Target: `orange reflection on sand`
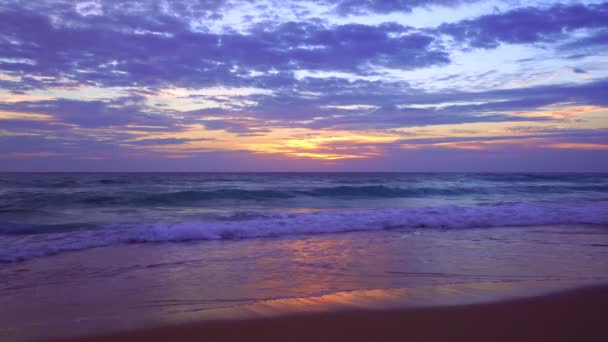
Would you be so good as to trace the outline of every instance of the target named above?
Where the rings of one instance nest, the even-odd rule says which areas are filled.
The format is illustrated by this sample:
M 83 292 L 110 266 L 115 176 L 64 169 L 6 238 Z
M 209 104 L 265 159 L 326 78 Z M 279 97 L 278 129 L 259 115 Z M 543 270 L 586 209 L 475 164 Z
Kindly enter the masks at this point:
M 442 307 L 493 302 L 531 297 L 599 283 L 587 280 L 588 281 L 554 281 L 490 282 L 437 285 L 431 285 L 412 288 L 379 289 L 336 292 L 322 296 L 268 300 L 240 306 L 208 310 L 195 316 L 199 319 L 235 319 L 259 317 L 269 317 L 294 314 L 366 309 L 390 309 L 403 308 Z
M 337 309 L 357 309 L 382 308 L 388 305 L 403 302 L 409 290 L 401 288 L 402 289 L 385 289 L 338 292 L 316 297 L 286 299 L 272 300 L 266 301 L 248 306 L 244 309 L 251 314 L 263 316 L 270 316 L 278 314 L 329 311 L 333 311 Z
M 348 271 L 354 262 L 352 253 L 347 252 L 349 249 L 347 240 L 335 239 L 298 239 L 279 241 L 275 247 L 281 260 L 266 258 L 256 259 L 255 266 L 257 270 L 248 281 L 247 286 L 256 290 L 269 288 L 273 289 L 285 287 L 285 279 L 266 276 L 273 273 L 276 268 L 289 267 L 290 271 L 289 288 L 284 289 L 295 296 L 314 295 L 330 292 L 347 284 L 346 288 L 355 287 L 356 278 Z M 336 276 L 339 272 L 340 276 Z

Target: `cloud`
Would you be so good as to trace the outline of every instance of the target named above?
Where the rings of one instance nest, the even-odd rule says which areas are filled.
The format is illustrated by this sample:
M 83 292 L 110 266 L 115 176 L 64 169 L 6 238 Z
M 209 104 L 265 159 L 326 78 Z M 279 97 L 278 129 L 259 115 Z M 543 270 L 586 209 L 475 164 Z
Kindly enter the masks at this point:
M 336 1 L 321 1 L 322 3 L 326 3 L 334 5 L 334 10 L 341 15 L 360 15 L 368 13 L 378 13 L 385 14 L 393 12 L 410 12 L 415 8 L 419 7 L 438 6 L 454 6 L 468 2 L 474 2 L 477 0 L 340 0 Z
M 167 84 L 195 87 L 213 86 L 218 84 L 239 86 L 252 83 L 252 72 L 266 74 L 270 72 L 289 73 L 300 69 L 350 72 L 364 74 L 373 73 L 373 67 L 397 68 L 406 70 L 449 63 L 448 53 L 443 51 L 432 36 L 418 32 L 410 32 L 409 28 L 396 24 L 372 26 L 359 24 L 350 24 L 327 27 L 315 22 L 287 22 L 265 29 L 256 26 L 248 33 L 212 33 L 192 29 L 189 22 L 184 18 L 162 13 L 148 13 L 144 16 L 127 12 L 108 15 L 104 9 L 100 15 L 83 15 L 67 9 L 52 15 L 17 7 L 13 8 L 0 8 L 0 70 L 10 74 L 30 77 L 29 87 L 49 86 L 48 82 L 55 84 L 60 80 L 82 84 L 113 86 L 160 86 Z M 273 76 L 256 81 L 267 81 L 267 86 L 286 80 Z
M 464 150 L 478 151 L 499 150 L 507 150 L 515 148 L 577 150 L 608 150 L 608 130 L 604 129 L 588 130 L 556 129 L 558 130 L 539 130 L 530 134 L 521 134 L 513 136 L 503 135 L 483 137 L 477 137 L 473 136 L 465 137 L 435 138 L 425 138 L 423 139 L 411 138 L 395 142 L 400 148 L 408 150 L 425 149 L 441 149 Z
M 544 116 L 540 114 L 534 117 L 516 116 L 513 112 L 533 111 L 539 108 L 567 102 L 572 106 L 581 105 L 608 107 L 608 101 L 604 95 L 608 85 L 608 80 L 586 83 L 528 87 L 521 89 L 494 90 L 477 92 L 451 92 L 447 91 L 431 93 L 420 92 L 400 83 L 359 81 L 353 82 L 331 79 L 308 79 L 301 82 L 301 91 L 315 91 L 316 96 L 306 97 L 295 94 L 279 94 L 275 96 L 260 96 L 255 98 L 257 105 L 248 109 L 248 113 L 258 118 L 263 118 L 267 120 L 282 119 L 283 123 L 302 121 L 299 125 L 316 129 L 384 129 L 402 127 L 482 122 L 521 121 L 539 121 L 558 120 L 561 118 L 548 112 Z
M 155 97 L 150 98 L 136 95 L 104 100 L 73 100 L 63 99 L 32 101 L 21 101 L 0 103 L 0 111 L 14 113 L 2 120 L 6 126 L 11 118 L 13 127 L 34 127 L 31 118 L 45 119 L 35 123 L 40 127 L 54 125 L 54 130 L 66 128 L 60 124 L 87 128 L 130 127 L 141 126 L 143 131 L 174 131 L 185 125 L 202 124 L 207 130 L 218 130 L 245 135 L 257 135 L 267 133 L 273 128 L 282 127 L 317 129 L 385 129 L 420 126 L 485 122 L 526 121 L 554 121 L 567 120 L 581 108 L 597 108 L 608 107 L 605 91 L 608 86 L 608 79 L 582 84 L 570 84 L 475 92 L 449 92 L 423 93 L 400 82 L 356 81 L 327 78 L 319 79 L 307 78 L 301 80 L 296 87 L 269 93 L 252 92 L 238 97 L 244 107 L 220 107 L 186 111 L 153 106 Z M 217 99 L 217 94 L 206 95 L 196 94 L 196 100 Z
M 593 33 L 585 37 L 578 39 L 574 41 L 565 43 L 560 45 L 559 48 L 567 51 L 584 49 L 597 48 L 605 48 L 608 44 L 608 29 L 604 27 L 604 29 Z M 576 54 L 570 58 L 575 58 L 579 56 L 587 56 L 590 54 L 586 54 Z
M 91 101 L 60 99 L 55 100 L 33 101 L 25 101 L 8 104 L 6 103 L 0 103 L 0 108 L 4 109 L 8 111 L 45 114 L 54 118 L 54 121 L 89 128 L 117 126 L 125 126 L 131 124 L 164 126 L 167 129 L 172 126 L 170 119 L 166 117 L 142 112 L 140 106 L 136 104 L 107 101 Z
M 198 141 L 213 140 L 211 139 L 200 138 L 196 139 L 176 138 L 159 138 L 155 139 L 148 139 L 130 140 L 125 142 L 124 144 L 140 146 L 159 145 L 171 145 L 180 144 L 192 141 Z
M 580 74 L 585 74 L 588 72 L 584 70 L 583 69 L 574 67 L 573 69 L 572 67 L 572 71 L 575 73 Z
M 314 0 L 285 5 L 275 1 L 252 2 L 248 0 L 148 1 L 10 1 L 0 1 L 0 154 L 6 158 L 61 160 L 74 167 L 70 160 L 120 161 L 126 165 L 140 160 L 191 159 L 193 164 L 183 161 L 182 167 L 202 165 L 207 157 L 238 169 L 238 157 L 255 169 L 260 166 L 278 167 L 284 159 L 298 165 L 301 160 L 330 160 L 363 169 L 365 160 L 403 167 L 398 161 L 411 154 L 422 158 L 452 158 L 445 153 L 487 153 L 494 151 L 525 154 L 525 145 L 536 151 L 602 153 L 607 140 L 606 134 L 593 129 L 605 127 L 608 81 L 602 62 L 608 35 L 608 3 L 542 5 L 512 9 L 422 30 L 399 23 L 369 24 L 396 11 L 415 16 L 421 6 L 431 10 L 439 6 L 456 6 L 469 0 L 426 0 L 404 1 L 372 0 Z M 506 57 L 498 62 L 479 57 L 504 53 Z M 252 10 L 250 17 L 240 19 L 239 8 Z M 471 52 L 471 48 L 492 49 L 505 44 L 500 50 Z M 542 76 L 543 87 L 528 81 Z M 563 131 L 575 127 L 582 129 L 577 133 Z M 518 81 L 521 88 L 505 89 Z
M 568 38 L 568 33 L 581 29 L 608 29 L 608 3 L 586 5 L 579 4 L 571 5 L 564 5 L 560 4 L 545 8 L 537 8 L 529 7 L 516 9 L 501 13 L 485 15 L 474 19 L 461 21 L 456 23 L 443 24 L 437 28 L 439 32 L 453 37 L 456 41 L 467 44 L 476 48 L 495 48 L 502 43 L 516 44 L 549 43 Z M 596 39 L 595 43 L 605 42 L 605 38 Z M 584 38 L 578 41 L 583 41 L 590 38 Z

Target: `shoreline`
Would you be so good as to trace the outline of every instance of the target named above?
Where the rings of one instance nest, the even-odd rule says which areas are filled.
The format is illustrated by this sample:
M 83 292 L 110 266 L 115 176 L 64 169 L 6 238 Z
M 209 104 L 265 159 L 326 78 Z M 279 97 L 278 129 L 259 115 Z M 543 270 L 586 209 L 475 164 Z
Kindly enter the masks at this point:
M 608 341 L 608 331 L 606 327 L 605 310 L 608 306 L 608 285 L 601 285 L 526 298 L 479 304 L 401 309 L 345 310 L 332 312 L 304 313 L 275 317 L 206 321 L 198 321 L 190 323 L 151 327 L 137 330 L 98 335 L 58 339 L 50 341 L 161 341 L 172 339 L 183 341 L 205 340 L 212 341 L 366 341 L 374 340 L 383 341 L 437 341 L 441 340 L 464 341 Z
M 268 320 L 303 314 L 321 317 L 333 316 L 332 312 L 375 312 L 374 316 L 426 307 L 444 308 L 538 297 L 571 289 L 608 285 L 606 270 L 605 227 L 538 226 L 532 229 L 501 228 L 470 230 L 428 230 L 421 234 L 407 234 L 401 231 L 365 232 L 297 236 L 274 239 L 250 239 L 231 242 L 207 242 L 118 245 L 63 254 L 8 265 L 0 270 L 2 278 L 0 300 L 0 341 L 24 341 L 95 336 L 178 325 L 186 326 L 231 319 L 231 326 L 239 326 L 241 322 L 257 319 Z M 364 319 L 355 325 L 367 325 Z

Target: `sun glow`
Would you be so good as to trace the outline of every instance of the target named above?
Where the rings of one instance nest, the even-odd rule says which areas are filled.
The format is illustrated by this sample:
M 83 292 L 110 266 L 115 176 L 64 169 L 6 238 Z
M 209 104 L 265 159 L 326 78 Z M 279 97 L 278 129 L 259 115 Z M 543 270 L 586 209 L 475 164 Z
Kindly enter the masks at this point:
M 151 134 L 131 129 L 130 134 L 137 134 L 136 138 L 125 144 L 134 148 L 146 149 L 161 153 L 182 154 L 209 151 L 247 151 L 261 155 L 279 155 L 287 158 L 325 160 L 353 159 L 374 157 L 383 154 L 378 145 L 392 143 L 402 138 L 400 135 L 377 132 L 320 131 L 298 128 L 269 128 L 262 134 L 241 134 L 223 130 L 211 130 L 200 124 L 185 126 L 178 132 Z M 176 139 L 185 141 L 167 144 L 157 144 L 137 145 L 137 143 L 146 140 L 161 140 L 164 139 Z

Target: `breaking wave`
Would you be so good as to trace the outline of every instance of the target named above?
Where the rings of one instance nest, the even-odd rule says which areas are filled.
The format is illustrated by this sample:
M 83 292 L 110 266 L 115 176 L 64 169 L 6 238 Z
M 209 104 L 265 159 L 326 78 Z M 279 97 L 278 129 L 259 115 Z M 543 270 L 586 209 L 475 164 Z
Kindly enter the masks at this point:
M 304 213 L 282 212 L 237 212 L 218 214 L 203 220 L 172 223 L 168 222 L 156 222 L 132 224 L 114 224 L 64 232 L 60 230 L 45 234 L 22 235 L 10 230 L 0 231 L 0 262 L 13 262 L 65 252 L 118 244 L 156 242 L 176 242 L 206 240 L 226 240 L 276 237 L 303 234 L 316 234 L 361 231 L 377 231 L 391 229 L 457 229 L 503 227 L 508 226 L 533 226 L 555 224 L 608 224 L 608 202 L 599 201 L 583 203 L 521 203 L 468 206 L 439 206 L 433 207 L 365 210 L 335 210 Z

